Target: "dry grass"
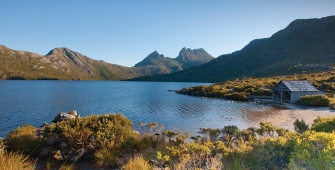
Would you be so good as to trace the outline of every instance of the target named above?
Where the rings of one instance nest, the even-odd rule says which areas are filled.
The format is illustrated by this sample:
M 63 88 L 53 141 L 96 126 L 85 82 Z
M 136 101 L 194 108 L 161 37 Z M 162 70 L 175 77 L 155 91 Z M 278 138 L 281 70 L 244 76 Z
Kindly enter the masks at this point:
M 150 165 L 148 161 L 146 161 L 141 155 L 138 155 L 134 156 L 134 158 L 129 159 L 127 163 L 123 166 L 122 167 L 121 169 L 124 170 L 150 170 L 154 169 L 154 166 Z
M 8 152 L 10 153 L 4 152 L 2 153 L 0 153 L 0 169 L 3 170 L 25 170 L 34 169 L 37 160 L 32 160 L 27 156 L 23 154 L 14 152 Z
M 96 166 L 99 167 L 108 167 L 108 166 L 116 164 L 118 159 L 117 157 L 117 153 L 113 152 L 113 149 L 106 147 L 101 148 L 103 149 L 98 150 L 94 153 L 94 157 L 96 162 Z
M 74 164 L 63 164 L 60 168 L 59 170 L 74 170 L 75 169 L 74 166 L 75 168 Z

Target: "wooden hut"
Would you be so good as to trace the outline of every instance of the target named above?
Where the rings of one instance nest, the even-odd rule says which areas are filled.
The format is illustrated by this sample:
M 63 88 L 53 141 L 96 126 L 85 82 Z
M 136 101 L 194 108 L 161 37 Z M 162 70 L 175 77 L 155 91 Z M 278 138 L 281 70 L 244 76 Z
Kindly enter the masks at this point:
M 308 95 L 325 94 L 317 89 L 307 81 L 280 81 L 273 89 L 273 101 L 283 102 L 288 103 L 294 103 L 302 96 Z

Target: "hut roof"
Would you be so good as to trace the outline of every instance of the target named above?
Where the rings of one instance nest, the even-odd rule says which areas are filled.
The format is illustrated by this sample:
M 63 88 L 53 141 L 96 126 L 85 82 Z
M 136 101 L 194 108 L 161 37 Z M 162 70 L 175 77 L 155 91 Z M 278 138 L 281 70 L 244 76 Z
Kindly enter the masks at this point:
M 280 81 L 291 91 L 320 91 L 317 89 L 307 81 Z

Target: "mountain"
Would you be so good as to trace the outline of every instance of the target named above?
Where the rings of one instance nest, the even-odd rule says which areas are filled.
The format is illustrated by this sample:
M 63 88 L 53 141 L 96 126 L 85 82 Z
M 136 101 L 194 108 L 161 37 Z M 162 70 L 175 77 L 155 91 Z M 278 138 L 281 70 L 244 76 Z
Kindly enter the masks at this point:
M 162 54 L 160 54 L 156 51 L 153 52 L 140 62 L 135 65 L 135 67 L 152 66 L 156 66 L 160 68 L 161 70 L 159 74 L 167 74 L 190 68 L 190 67 L 194 66 L 198 66 L 200 65 L 208 62 L 214 58 L 203 49 L 202 48 L 193 50 L 189 48 L 184 47 L 179 53 L 179 54 L 176 58 L 172 58 L 166 57 Z
M 155 66 L 159 67 L 162 71 L 161 70 L 161 74 L 166 74 L 182 70 L 181 64 L 178 62 L 170 58 L 163 56 L 165 55 L 160 54 L 156 51 L 155 51 L 150 54 L 144 59 L 140 62 L 135 65 L 135 67 L 151 66 Z
M 151 77 L 143 77 L 137 78 L 134 80 L 165 81 L 182 81 L 205 82 L 220 82 L 233 79 L 247 77 L 265 77 L 281 75 L 290 75 L 302 73 L 309 73 L 332 70 L 335 65 L 335 15 L 318 19 L 299 19 L 292 22 L 284 29 L 279 31 L 268 38 L 258 39 L 252 41 L 241 50 L 228 54 L 222 55 L 202 65 L 194 67 L 171 74 L 167 75 L 159 75 Z
M 29 52 L 13 50 L 1 45 L 0 46 L 0 79 L 50 79 L 73 80 L 81 79 L 82 80 L 118 80 L 129 79 L 141 76 L 150 76 L 159 73 L 159 68 L 151 66 L 139 67 L 126 67 L 114 64 L 110 64 L 100 60 L 95 60 L 88 57 L 77 52 L 72 51 L 66 48 L 56 48 L 52 50 L 45 56 Z
M 114 64 L 107 63 L 101 60 L 95 60 L 67 48 L 55 48 L 45 55 L 41 55 L 34 53 L 24 51 L 12 50 L 0 44 L 0 79 L 50 79 L 71 80 L 75 80 L 79 79 L 84 80 L 119 80 L 130 79 L 142 76 L 152 76 L 158 74 L 166 74 L 178 71 L 183 69 L 182 64 L 177 61 L 160 54 L 156 51 L 152 53 L 142 61 L 138 63 L 135 67 L 126 67 Z M 207 61 L 202 59 L 199 62 Z
M 182 64 L 182 68 L 185 69 L 187 69 L 193 66 L 198 66 L 202 64 L 206 63 L 210 61 L 214 58 L 203 49 L 201 48 L 192 50 L 192 49 L 184 47 L 179 53 L 179 54 L 175 59 L 175 61 L 177 61 Z

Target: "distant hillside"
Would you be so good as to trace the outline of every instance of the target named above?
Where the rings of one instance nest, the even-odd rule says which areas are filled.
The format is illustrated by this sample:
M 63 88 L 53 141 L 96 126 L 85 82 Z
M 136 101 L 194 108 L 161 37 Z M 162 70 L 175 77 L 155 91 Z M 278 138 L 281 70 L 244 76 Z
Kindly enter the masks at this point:
M 135 65 L 135 67 L 152 66 L 156 66 L 160 68 L 161 70 L 160 74 L 166 74 L 182 70 L 187 69 L 193 66 L 198 66 L 202 64 L 206 63 L 210 61 L 214 58 L 203 49 L 202 48 L 193 50 L 189 48 L 184 47 L 179 53 L 179 54 L 176 58 L 172 58 L 166 57 L 162 54 L 160 54 L 156 51 L 150 54 L 144 59 L 140 62 Z
M 126 67 L 114 64 L 110 64 L 103 61 L 94 60 L 77 52 L 72 51 L 66 48 L 56 48 L 52 50 L 46 55 L 44 56 L 29 52 L 12 50 L 4 46 L 0 45 L 0 79 L 50 79 L 73 80 L 81 79 L 82 80 L 119 80 L 128 79 L 145 75 L 150 76 L 160 72 L 158 67 L 151 66 L 139 67 Z
M 330 16 L 319 19 L 298 19 L 289 24 L 286 28 L 275 33 L 270 38 L 258 39 L 252 41 L 242 49 L 233 53 L 219 56 L 219 57 L 205 64 L 168 75 L 159 75 L 151 77 L 142 77 L 134 80 L 165 81 L 182 81 L 205 82 L 221 82 L 227 80 L 232 80 L 237 78 L 250 77 L 264 77 L 295 74 L 300 73 L 308 73 L 331 70 L 335 64 L 335 16 Z

